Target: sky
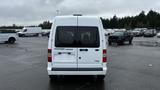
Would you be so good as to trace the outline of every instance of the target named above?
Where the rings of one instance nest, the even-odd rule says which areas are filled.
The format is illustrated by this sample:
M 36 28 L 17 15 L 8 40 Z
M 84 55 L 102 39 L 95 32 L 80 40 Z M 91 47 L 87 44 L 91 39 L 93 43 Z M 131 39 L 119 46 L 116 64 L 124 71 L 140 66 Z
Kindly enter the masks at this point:
M 14 24 L 19 25 L 39 25 L 37 24 L 44 22 L 42 21 L 48 20 L 52 21 L 55 16 L 60 15 L 71 15 L 76 13 L 80 13 L 84 15 L 90 15 L 103 17 L 108 18 L 110 18 L 116 15 L 119 17 L 130 16 L 134 16 L 138 14 L 143 10 L 147 13 L 151 9 L 156 11 L 159 12 L 160 12 L 160 0 L 0 0 L 0 26 L 6 25 L 10 25 Z

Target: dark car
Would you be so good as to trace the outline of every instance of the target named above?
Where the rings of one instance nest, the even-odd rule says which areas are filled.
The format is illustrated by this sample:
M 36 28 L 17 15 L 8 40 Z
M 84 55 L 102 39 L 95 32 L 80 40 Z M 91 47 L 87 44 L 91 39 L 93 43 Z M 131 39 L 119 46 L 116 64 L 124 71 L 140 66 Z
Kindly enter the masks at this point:
M 108 41 L 110 45 L 113 43 L 122 44 L 127 41 L 128 42 L 130 43 L 128 44 L 132 44 L 133 36 L 131 33 L 125 31 L 123 32 L 116 32 L 113 34 L 109 36 Z

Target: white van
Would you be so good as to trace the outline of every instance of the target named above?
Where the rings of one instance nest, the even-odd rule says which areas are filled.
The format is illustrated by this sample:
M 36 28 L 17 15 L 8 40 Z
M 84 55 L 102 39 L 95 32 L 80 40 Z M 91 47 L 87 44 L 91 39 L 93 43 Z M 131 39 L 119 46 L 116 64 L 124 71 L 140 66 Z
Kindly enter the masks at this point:
M 54 79 L 59 75 L 96 75 L 98 79 L 102 79 L 105 77 L 107 70 L 107 46 L 105 38 L 104 30 L 102 24 L 102 23 L 99 17 L 79 16 L 56 16 L 54 20 L 50 34 L 50 36 L 48 44 L 48 66 L 47 68 L 49 77 L 52 79 L 53 77 Z
M 14 30 L 9 30 L 1 29 L 0 32 L 0 42 L 4 42 L 12 44 L 16 43 L 15 42 L 18 38 L 17 32 Z
M 40 36 L 42 33 L 42 28 L 40 27 L 24 27 L 21 32 L 18 32 L 19 37 L 28 36 Z

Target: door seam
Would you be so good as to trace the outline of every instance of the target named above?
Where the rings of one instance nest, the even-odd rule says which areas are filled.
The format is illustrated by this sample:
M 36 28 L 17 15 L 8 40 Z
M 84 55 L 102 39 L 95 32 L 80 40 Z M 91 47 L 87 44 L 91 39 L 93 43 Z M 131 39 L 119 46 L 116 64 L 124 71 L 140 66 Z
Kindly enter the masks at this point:
M 78 67 L 78 63 L 79 59 L 78 50 L 78 46 L 77 49 L 77 69 Z M 78 15 L 77 17 L 77 34 L 78 32 Z

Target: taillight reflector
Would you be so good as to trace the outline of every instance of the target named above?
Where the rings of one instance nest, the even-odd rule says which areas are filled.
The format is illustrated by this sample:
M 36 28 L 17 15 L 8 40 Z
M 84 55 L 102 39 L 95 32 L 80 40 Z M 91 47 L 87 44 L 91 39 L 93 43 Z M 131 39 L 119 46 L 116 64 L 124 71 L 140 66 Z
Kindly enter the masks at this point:
M 52 54 L 50 53 L 52 53 L 51 49 L 48 49 L 48 62 L 52 62 Z
M 107 50 L 104 49 L 103 52 L 103 61 L 102 59 L 103 62 L 107 62 Z

